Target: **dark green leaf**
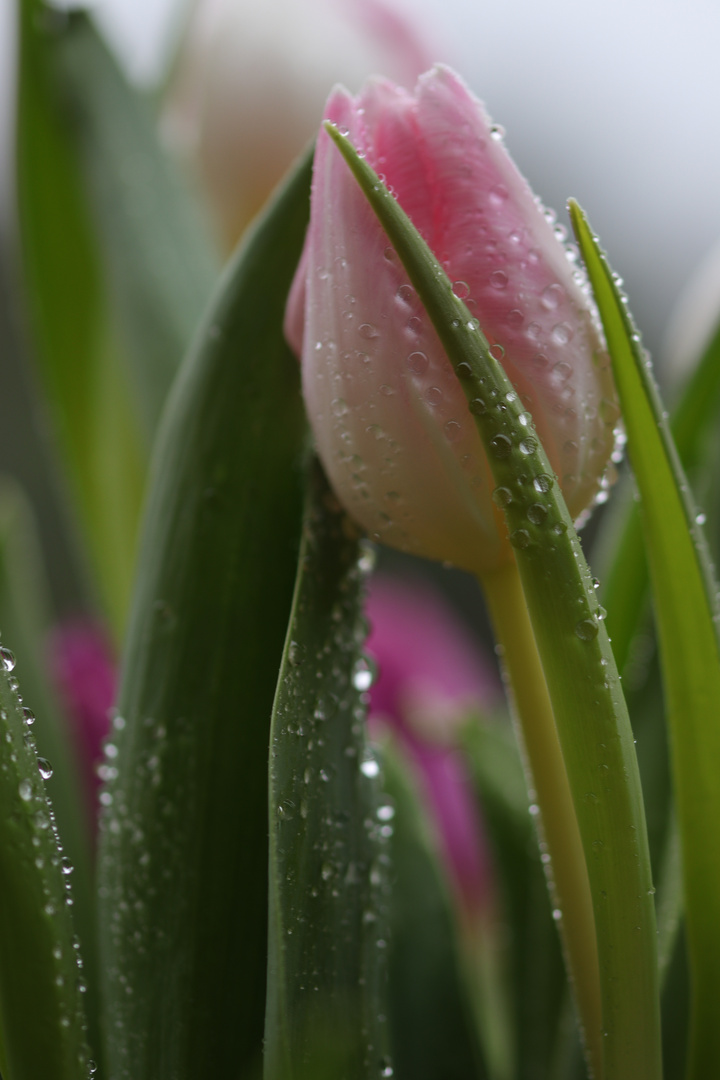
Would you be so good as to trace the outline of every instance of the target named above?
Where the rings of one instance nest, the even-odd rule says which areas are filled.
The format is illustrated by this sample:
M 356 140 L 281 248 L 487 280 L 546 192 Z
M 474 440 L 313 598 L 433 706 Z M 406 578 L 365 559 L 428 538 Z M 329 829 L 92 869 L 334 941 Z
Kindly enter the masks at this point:
M 0 893 L 3 913 L 0 922 L 0 1063 L 6 1080 L 84 1080 L 93 1073 L 86 1040 L 83 1004 L 84 979 L 71 918 L 72 899 L 53 816 L 41 774 L 51 772 L 47 762 L 36 754 L 33 737 L 24 717 L 15 676 L 10 674 L 15 664 L 12 655 L 4 646 L 0 654 Z
M 387 1054 L 386 989 L 388 858 L 376 759 L 368 748 L 361 680 L 369 680 L 368 667 L 360 652 L 368 628 L 362 616 L 362 587 L 369 565 L 355 526 L 337 504 L 318 465 L 312 475 L 304 525 L 299 572 L 273 713 L 270 765 L 270 889 L 267 1021 L 265 1035 L 265 1077 L 269 1080 L 368 1080 L 393 1073 Z
M 31 735 L 41 756 L 51 762 L 53 773 L 48 788 L 67 865 L 72 865 L 73 923 L 81 943 L 88 991 L 85 998 L 90 1027 L 90 1039 L 96 1061 L 99 1056 L 100 1041 L 98 1015 L 95 913 L 95 902 L 91 848 L 94 841 L 95 807 L 90 805 L 90 788 L 94 778 L 80 776 L 70 731 L 59 711 L 48 682 L 46 653 L 50 623 L 45 578 L 31 512 L 20 490 L 7 480 L 0 483 L 0 621 L 5 639 L 11 643 L 22 677 L 23 702 L 36 716 Z
M 681 837 L 686 927 L 694 993 L 688 1078 L 708 1077 L 720 1069 L 720 1033 L 715 1004 L 720 996 L 720 800 L 720 727 L 717 722 L 720 695 L 720 657 L 718 592 L 700 524 L 651 371 L 650 363 L 608 264 L 578 204 L 570 202 L 570 214 L 601 315 L 621 400 L 631 462 L 642 500 L 642 515 L 661 651 L 678 822 Z
M 228 271 L 172 393 L 157 447 L 115 729 L 119 775 L 107 794 L 112 800 L 101 838 L 101 928 L 108 1027 L 109 1073 L 117 1080 L 188 1080 L 208 1076 L 240 1078 L 256 1064 L 261 1052 L 265 1003 L 267 923 L 267 774 L 270 717 L 291 602 L 301 524 L 305 427 L 297 363 L 281 336 L 284 304 L 307 224 L 310 165 L 306 157 L 260 221 Z
M 430 825 L 415 782 L 397 742 L 383 741 L 382 758 L 388 804 L 393 808 L 391 852 L 392 864 L 392 888 L 390 900 L 389 1009 L 393 1066 L 397 1077 L 417 1080 L 470 1080 L 486 1076 L 463 968 L 457 923 L 446 877 L 441 867 Z M 499 997 L 503 987 L 492 987 Z

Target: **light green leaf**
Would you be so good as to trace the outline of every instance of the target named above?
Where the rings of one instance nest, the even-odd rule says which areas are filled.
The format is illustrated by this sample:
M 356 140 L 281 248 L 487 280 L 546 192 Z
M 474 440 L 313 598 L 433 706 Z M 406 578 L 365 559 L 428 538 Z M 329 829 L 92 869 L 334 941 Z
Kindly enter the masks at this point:
M 628 436 L 628 450 L 642 500 L 642 515 L 661 651 L 684 879 L 685 913 L 693 988 L 689 1079 L 706 1077 L 720 1070 L 720 1031 L 715 1008 L 720 994 L 720 727 L 717 716 L 720 699 L 720 659 L 718 594 L 704 538 L 651 371 L 650 363 L 608 264 L 578 204 L 570 202 L 570 214 L 601 316 L 612 360 Z
M 370 563 L 355 526 L 337 504 L 318 465 L 312 473 L 304 524 L 298 576 L 273 713 L 270 762 L 270 889 L 267 1016 L 265 1034 L 265 1080 L 369 1079 L 392 1074 L 388 1051 L 386 988 L 388 859 L 377 760 L 368 747 L 362 689 L 369 684 L 368 665 L 360 653 L 367 629 L 362 613 L 362 588 Z
M 263 1036 L 267 947 L 267 776 L 270 717 L 292 597 L 301 525 L 306 433 L 297 363 L 281 335 L 285 298 L 299 258 L 308 217 L 310 164 L 306 157 L 257 224 L 225 276 L 171 395 L 157 446 L 115 729 L 117 754 L 108 760 L 119 771 L 106 796 L 113 801 L 105 817 L 100 852 L 100 919 L 108 1026 L 108 1071 L 115 1080 L 193 1080 L 204 1076 L 242 1077 L 258 1066 Z
M 327 129 L 343 154 L 406 269 L 457 372 L 475 414 L 496 485 L 510 488 L 513 498 L 504 510 L 553 710 L 583 844 L 593 902 L 600 967 L 603 1030 L 588 1032 L 590 1045 L 601 1046 L 606 1080 L 657 1080 L 661 1072 L 655 917 L 646 827 L 632 733 L 610 644 L 599 612 L 592 579 L 570 517 L 547 458 L 533 430 L 519 420 L 525 409 L 466 306 L 454 296 L 451 283 L 428 247 L 369 166 L 337 130 Z M 490 397 L 508 403 L 502 413 L 484 404 Z M 540 503 L 546 514 L 527 517 L 528 505 Z M 538 476 L 549 477 L 540 493 L 530 480 Z

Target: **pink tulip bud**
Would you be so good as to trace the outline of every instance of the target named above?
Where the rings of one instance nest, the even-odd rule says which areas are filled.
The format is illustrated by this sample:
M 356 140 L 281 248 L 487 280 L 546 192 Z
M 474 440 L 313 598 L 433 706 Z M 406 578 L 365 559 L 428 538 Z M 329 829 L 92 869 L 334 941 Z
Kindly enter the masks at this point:
M 323 130 L 316 151 L 310 224 L 303 258 L 291 291 L 286 319 L 287 338 L 302 358 L 303 390 L 320 457 L 339 498 L 371 536 L 399 549 L 450 562 L 482 574 L 511 558 L 502 515 L 492 499 L 493 480 L 465 395 L 399 260 L 341 156 Z M 324 114 L 347 135 L 389 187 L 455 283 L 455 291 L 475 316 L 532 416 L 573 516 L 578 519 L 608 482 L 604 474 L 614 447 L 619 411 L 601 332 L 586 289 L 553 216 L 541 207 L 504 148 L 501 130 L 491 124 L 482 105 L 450 69 L 439 66 L 420 77 L 414 95 L 385 80 L 371 80 L 356 98 L 336 87 Z

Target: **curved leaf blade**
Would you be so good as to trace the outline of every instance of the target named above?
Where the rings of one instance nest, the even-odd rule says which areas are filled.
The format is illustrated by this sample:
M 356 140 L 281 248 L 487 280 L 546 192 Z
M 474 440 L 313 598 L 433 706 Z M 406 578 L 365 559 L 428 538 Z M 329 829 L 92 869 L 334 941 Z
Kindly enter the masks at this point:
M 379 811 L 382 804 L 378 763 L 368 747 L 361 683 L 369 670 L 360 653 L 367 626 L 362 617 L 363 583 L 370 565 L 356 527 L 339 507 L 317 463 L 311 475 L 296 588 L 273 712 L 270 763 L 270 893 L 267 1015 L 265 1037 L 265 1080 L 331 1080 L 339 1075 L 350 1080 L 369 1080 L 392 1073 L 388 1055 L 386 985 L 388 845 Z
M 113 801 L 105 819 L 100 852 L 100 926 L 108 1020 L 108 1069 L 115 1080 L 182 1080 L 209 1075 L 241 1077 L 257 1066 L 262 1046 L 266 968 L 267 910 L 267 773 L 270 717 L 291 603 L 301 522 L 306 431 L 297 364 L 282 336 L 282 311 L 308 223 L 309 160 L 305 159 L 262 218 L 230 266 L 172 394 L 158 441 L 115 729 L 117 754 L 107 762 L 119 771 L 105 798 Z
M 62 861 L 62 852 L 52 810 L 39 769 L 48 772 L 47 764 L 36 754 L 33 735 L 25 719 L 15 677 L 9 674 L 14 662 L 4 648 L 0 668 L 0 957 L 0 1059 L 6 1080 L 85 1080 L 95 1071 L 87 1044 L 83 999 L 85 987 L 71 916 L 72 897 Z
M 601 315 L 612 360 L 628 436 L 628 447 L 642 502 L 642 513 L 662 658 L 679 829 L 681 837 L 687 933 L 693 986 L 689 1077 L 709 1076 L 720 1068 L 720 1031 L 715 1010 L 720 990 L 720 741 L 717 706 L 720 701 L 720 606 L 707 547 L 651 371 L 650 363 L 606 260 L 579 205 L 570 202 L 570 215 Z

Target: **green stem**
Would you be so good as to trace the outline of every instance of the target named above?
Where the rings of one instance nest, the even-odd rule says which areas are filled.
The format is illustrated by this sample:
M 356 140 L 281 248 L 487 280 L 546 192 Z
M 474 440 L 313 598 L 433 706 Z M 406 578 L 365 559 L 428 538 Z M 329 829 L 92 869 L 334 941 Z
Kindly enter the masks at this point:
M 502 647 L 503 664 L 511 693 L 511 700 L 530 777 L 532 803 L 540 808 L 541 837 L 550 856 L 548 880 L 554 909 L 562 913 L 559 923 L 563 945 L 581 1023 L 589 1067 L 596 1080 L 602 1078 L 601 1001 L 599 966 L 593 905 L 584 853 L 571 793 L 547 687 L 526 605 L 517 565 L 515 560 L 481 579 L 497 641 Z

